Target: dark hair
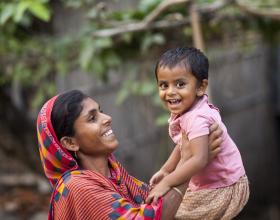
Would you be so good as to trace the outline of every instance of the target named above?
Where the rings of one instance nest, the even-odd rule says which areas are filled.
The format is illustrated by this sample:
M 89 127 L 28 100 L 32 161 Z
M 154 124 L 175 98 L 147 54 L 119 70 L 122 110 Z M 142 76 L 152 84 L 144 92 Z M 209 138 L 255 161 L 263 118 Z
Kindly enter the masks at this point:
M 53 128 L 58 140 L 59 140 L 64 136 L 73 136 L 75 132 L 73 126 L 75 121 L 79 116 L 83 108 L 81 104 L 84 99 L 88 97 L 88 96 L 78 90 L 73 90 L 66 92 L 59 95 L 55 101 L 54 104 L 51 114 L 51 121 Z
M 176 66 L 180 64 L 183 64 L 187 70 L 191 71 L 191 72 L 196 78 L 200 83 L 203 79 L 208 79 L 208 73 L 209 65 L 208 58 L 199 50 L 193 47 L 177 47 L 179 48 L 174 48 L 167 51 L 162 55 L 156 64 L 155 71 L 155 75 L 157 80 L 158 80 L 157 73 L 159 68 L 162 67 L 167 67 L 171 69 Z

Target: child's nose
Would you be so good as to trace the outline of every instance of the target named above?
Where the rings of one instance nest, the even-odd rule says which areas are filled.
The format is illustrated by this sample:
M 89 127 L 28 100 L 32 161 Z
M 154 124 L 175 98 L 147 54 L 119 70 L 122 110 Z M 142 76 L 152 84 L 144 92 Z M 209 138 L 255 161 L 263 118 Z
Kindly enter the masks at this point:
M 176 92 L 174 87 L 172 86 L 170 86 L 167 91 L 168 96 L 169 95 L 172 95 L 176 93 L 174 92 Z

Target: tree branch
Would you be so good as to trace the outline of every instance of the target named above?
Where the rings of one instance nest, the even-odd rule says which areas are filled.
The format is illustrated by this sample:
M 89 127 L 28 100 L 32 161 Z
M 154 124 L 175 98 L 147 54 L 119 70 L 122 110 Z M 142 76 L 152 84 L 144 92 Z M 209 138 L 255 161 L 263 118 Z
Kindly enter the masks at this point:
M 272 18 L 270 19 L 280 20 L 280 11 L 279 9 L 277 10 L 259 9 L 251 7 L 243 3 L 239 0 L 235 0 L 236 5 L 243 11 L 247 13 L 252 14 L 256 16 L 267 17 Z
M 136 23 L 132 23 L 125 25 L 120 26 L 108 29 L 105 29 L 94 32 L 93 35 L 95 37 L 110 37 L 118 35 L 125 33 L 134 32 L 140 31 L 148 29 L 160 29 L 167 28 L 176 27 L 188 24 L 190 23 L 190 19 L 188 18 L 184 18 L 180 20 L 166 20 L 155 22 L 149 25 L 148 25 L 143 22 Z
M 174 27 L 187 24 L 189 23 L 189 18 L 185 18 L 178 20 L 164 20 L 156 22 L 153 22 L 165 9 L 173 5 L 191 2 L 191 0 L 166 0 L 161 3 L 147 16 L 145 17 L 143 21 L 119 25 L 112 28 L 105 29 L 96 31 L 93 34 L 94 37 L 111 37 L 125 33 L 134 32 L 150 29 L 167 28 Z M 208 12 L 213 12 L 218 10 L 232 2 L 234 0 L 218 0 L 211 4 L 202 7 L 198 7 L 195 9 L 199 12 L 207 13 Z
M 126 24 L 120 25 L 116 27 L 107 29 L 100 30 L 93 33 L 93 36 L 98 37 L 110 37 L 124 33 L 133 32 L 144 30 L 149 28 L 150 29 L 160 28 L 160 27 L 164 28 L 168 27 L 167 23 L 170 22 L 170 27 L 178 26 L 180 24 L 185 24 L 186 20 L 182 22 L 183 21 L 164 21 L 156 22 L 153 24 L 151 24 L 165 9 L 173 5 L 178 4 L 186 3 L 190 1 L 191 0 L 166 0 L 162 2 L 149 14 L 149 15 L 145 17 L 143 21 Z
M 214 3 L 202 5 L 203 6 L 198 7 L 199 12 L 204 13 L 209 13 L 214 12 L 221 9 L 222 8 L 234 2 L 234 0 L 218 0 L 214 2 Z
M 148 24 L 155 20 L 165 9 L 171 6 L 184 3 L 190 2 L 190 0 L 165 0 L 159 4 L 149 15 L 145 17 L 144 22 Z

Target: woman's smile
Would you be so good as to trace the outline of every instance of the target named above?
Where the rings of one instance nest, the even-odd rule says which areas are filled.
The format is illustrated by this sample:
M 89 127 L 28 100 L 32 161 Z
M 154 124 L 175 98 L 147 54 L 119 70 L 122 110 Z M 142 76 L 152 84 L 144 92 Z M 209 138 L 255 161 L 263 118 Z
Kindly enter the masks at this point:
M 74 125 L 75 129 L 75 137 L 81 151 L 87 154 L 99 155 L 102 154 L 107 155 L 115 150 L 118 146 L 118 142 L 115 136 L 111 126 L 112 120 L 110 116 L 102 112 L 98 103 L 93 100 L 89 98 L 82 102 L 83 109 L 80 116 L 79 116 Z

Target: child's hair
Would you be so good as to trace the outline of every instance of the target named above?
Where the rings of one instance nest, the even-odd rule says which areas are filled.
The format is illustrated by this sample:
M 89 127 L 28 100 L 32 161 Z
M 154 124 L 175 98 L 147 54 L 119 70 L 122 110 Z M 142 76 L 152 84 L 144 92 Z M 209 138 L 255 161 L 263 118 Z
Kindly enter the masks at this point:
M 171 69 L 176 66 L 182 64 L 184 65 L 187 70 L 191 71 L 191 72 L 196 78 L 200 83 L 203 79 L 208 79 L 208 74 L 209 64 L 208 59 L 200 50 L 193 47 L 179 47 L 177 48 L 170 49 L 163 54 L 160 58 L 156 64 L 155 71 L 155 75 L 157 80 L 158 80 L 157 73 L 158 73 L 158 69 L 162 67 L 164 68 L 166 67 Z

